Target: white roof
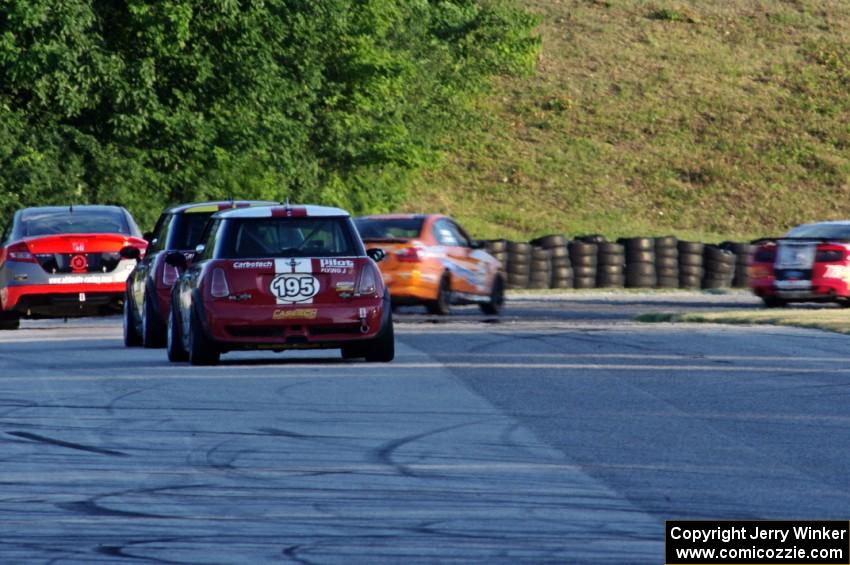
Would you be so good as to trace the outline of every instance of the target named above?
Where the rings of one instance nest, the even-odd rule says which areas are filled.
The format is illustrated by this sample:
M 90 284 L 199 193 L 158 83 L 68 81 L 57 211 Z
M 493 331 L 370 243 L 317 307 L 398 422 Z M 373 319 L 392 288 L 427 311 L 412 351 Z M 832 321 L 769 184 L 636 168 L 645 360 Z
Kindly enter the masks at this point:
M 228 218 L 251 218 L 288 217 L 348 217 L 351 215 L 346 211 L 340 208 L 314 205 L 288 205 L 280 204 L 272 206 L 258 206 L 246 208 L 226 210 L 215 214 L 215 217 Z

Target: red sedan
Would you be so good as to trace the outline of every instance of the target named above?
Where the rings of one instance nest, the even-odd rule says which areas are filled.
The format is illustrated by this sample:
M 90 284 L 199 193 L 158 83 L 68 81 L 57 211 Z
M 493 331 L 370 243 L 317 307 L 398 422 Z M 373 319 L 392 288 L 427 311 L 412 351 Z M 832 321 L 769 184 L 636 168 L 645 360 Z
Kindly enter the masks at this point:
M 776 240 L 763 241 L 755 250 L 750 266 L 750 286 L 753 292 L 762 299 L 766 307 L 779 307 L 791 302 L 835 302 L 843 306 L 850 306 L 850 221 L 834 221 L 800 225 L 794 228 Z
M 28 207 L 16 212 L 4 235 L 0 255 L 0 329 L 16 329 L 21 317 L 61 317 L 99 314 L 120 311 L 127 278 L 136 261 L 122 256 L 122 250 L 129 247 L 136 249 L 135 255 L 142 255 L 147 245 L 129 212 L 118 206 Z
M 375 261 L 383 257 L 381 250 L 367 252 L 347 212 L 336 208 L 280 205 L 224 211 L 212 215 L 205 240 L 198 246 L 192 265 L 187 266 L 185 256 L 178 252 L 169 253 L 165 261 L 184 270 L 172 292 L 167 338 L 168 357 L 171 361 L 188 360 L 193 364 L 216 364 L 222 353 L 235 350 L 267 349 L 278 351 L 289 349 L 340 348 L 344 358 L 364 358 L 368 361 L 388 362 L 394 358 L 394 341 L 389 292 L 383 283 Z

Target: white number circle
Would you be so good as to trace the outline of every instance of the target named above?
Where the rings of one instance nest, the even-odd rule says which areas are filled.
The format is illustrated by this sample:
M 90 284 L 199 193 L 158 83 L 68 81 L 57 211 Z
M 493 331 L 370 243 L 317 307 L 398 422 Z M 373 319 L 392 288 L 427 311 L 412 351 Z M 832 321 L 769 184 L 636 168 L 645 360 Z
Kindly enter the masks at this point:
M 280 300 L 288 302 L 303 302 L 311 299 L 319 292 L 320 288 L 318 279 L 310 274 L 299 274 L 282 274 L 275 277 L 270 284 L 270 291 Z

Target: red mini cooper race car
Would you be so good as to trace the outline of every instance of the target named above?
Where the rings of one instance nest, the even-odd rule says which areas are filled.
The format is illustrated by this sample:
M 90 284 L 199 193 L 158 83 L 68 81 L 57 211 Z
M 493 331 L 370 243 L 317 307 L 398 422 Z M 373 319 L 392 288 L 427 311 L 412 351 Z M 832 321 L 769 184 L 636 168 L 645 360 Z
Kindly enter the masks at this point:
M 181 251 L 190 258 L 199 243 L 207 221 L 214 212 L 234 208 L 275 204 L 267 201 L 220 201 L 177 205 L 166 210 L 160 216 L 152 233 L 146 234 L 149 244 L 144 259 L 130 248 L 126 253 L 129 257 L 138 259 L 138 263 L 128 278 L 124 308 L 124 343 L 128 346 L 142 345 L 148 348 L 164 347 L 166 342 L 166 322 L 171 290 L 180 273 L 178 269 L 165 263 L 165 257 L 169 251 Z
M 4 232 L 0 249 L 0 329 L 18 328 L 21 316 L 43 317 L 91 315 L 119 311 L 124 294 L 126 279 L 136 262 L 122 257 L 121 249 L 133 247 L 140 256 L 147 245 L 129 212 L 118 206 L 69 206 L 28 208 L 17 211 Z
M 281 205 L 224 211 L 212 216 L 192 264 L 188 267 L 184 253 L 172 252 L 165 259 L 171 265 L 184 270 L 172 292 L 167 338 L 168 357 L 172 361 L 188 360 L 193 364 L 216 364 L 223 352 L 248 349 L 267 349 L 279 351 L 287 349 L 340 348 L 344 358 L 364 357 L 368 361 L 388 362 L 394 358 L 394 338 L 389 295 L 376 264 L 384 256 L 381 250 L 366 251 L 348 213 L 338 208 Z
M 754 293 L 761 298 L 767 307 L 779 307 L 791 302 L 836 302 L 843 306 L 850 306 L 850 221 L 834 221 L 800 225 L 792 229 L 782 237 L 775 240 L 764 240 L 757 246 L 750 264 L 750 286 Z

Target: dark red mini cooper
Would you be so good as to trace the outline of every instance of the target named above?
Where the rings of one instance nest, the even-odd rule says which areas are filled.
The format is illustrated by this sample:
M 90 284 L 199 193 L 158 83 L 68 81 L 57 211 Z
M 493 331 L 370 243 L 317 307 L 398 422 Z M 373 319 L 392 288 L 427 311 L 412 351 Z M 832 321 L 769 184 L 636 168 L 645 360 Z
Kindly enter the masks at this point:
M 368 361 L 387 362 L 394 358 L 394 341 L 389 292 L 384 285 L 376 263 L 384 257 L 382 250 L 371 250 L 368 255 L 348 213 L 341 209 L 325 207 L 280 205 L 224 211 L 212 216 L 192 264 L 187 266 L 185 255 L 176 251 L 166 256 L 168 264 L 184 270 L 172 292 L 167 338 L 168 357 L 172 361 L 188 360 L 193 364 L 217 364 L 222 353 L 235 350 L 267 349 L 277 351 L 288 349 L 341 348 L 343 358 L 364 358 Z

